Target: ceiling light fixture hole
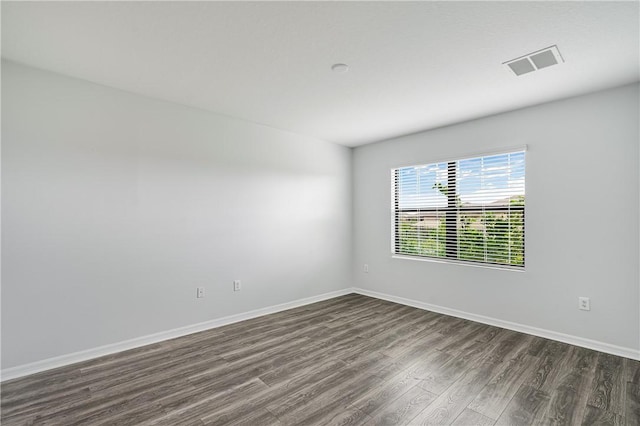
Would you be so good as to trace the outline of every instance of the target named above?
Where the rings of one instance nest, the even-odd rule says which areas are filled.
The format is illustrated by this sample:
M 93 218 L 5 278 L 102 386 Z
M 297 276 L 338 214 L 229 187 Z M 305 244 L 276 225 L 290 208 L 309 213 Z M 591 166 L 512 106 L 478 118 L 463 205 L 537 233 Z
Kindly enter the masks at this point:
M 333 65 L 332 64 L 331 70 L 336 73 L 344 73 L 348 72 L 349 68 L 350 67 L 346 64 L 341 63 L 337 63 Z

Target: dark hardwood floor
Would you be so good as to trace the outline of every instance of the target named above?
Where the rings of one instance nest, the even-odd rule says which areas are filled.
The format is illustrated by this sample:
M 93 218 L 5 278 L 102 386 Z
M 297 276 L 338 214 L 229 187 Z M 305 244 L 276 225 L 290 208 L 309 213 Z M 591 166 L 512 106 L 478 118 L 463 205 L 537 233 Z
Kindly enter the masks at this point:
M 49 371 L 3 383 L 1 399 L 2 425 L 46 424 L 51 425 L 223 425 L 232 424 L 258 425 L 386 424 L 522 425 L 541 424 L 640 425 L 640 362 L 553 341 L 353 294 Z

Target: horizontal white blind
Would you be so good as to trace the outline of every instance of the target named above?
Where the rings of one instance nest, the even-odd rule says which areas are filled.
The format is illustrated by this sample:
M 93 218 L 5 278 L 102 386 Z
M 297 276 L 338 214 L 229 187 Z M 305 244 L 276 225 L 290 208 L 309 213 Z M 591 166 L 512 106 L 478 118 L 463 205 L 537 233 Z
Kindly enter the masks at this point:
M 448 259 L 518 267 L 524 267 L 525 179 L 525 151 L 519 151 L 453 161 L 398 168 L 393 170 L 394 252 L 400 254 Z

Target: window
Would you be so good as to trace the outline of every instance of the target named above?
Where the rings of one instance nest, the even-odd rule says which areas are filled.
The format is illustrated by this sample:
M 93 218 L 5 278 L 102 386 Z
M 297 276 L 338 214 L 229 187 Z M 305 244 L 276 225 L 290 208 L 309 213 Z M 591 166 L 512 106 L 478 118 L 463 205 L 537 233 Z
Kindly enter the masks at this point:
M 525 151 L 516 152 L 399 168 L 392 170 L 392 177 L 394 224 L 393 250 L 395 254 L 522 268 L 525 264 L 524 236 L 525 226 Z

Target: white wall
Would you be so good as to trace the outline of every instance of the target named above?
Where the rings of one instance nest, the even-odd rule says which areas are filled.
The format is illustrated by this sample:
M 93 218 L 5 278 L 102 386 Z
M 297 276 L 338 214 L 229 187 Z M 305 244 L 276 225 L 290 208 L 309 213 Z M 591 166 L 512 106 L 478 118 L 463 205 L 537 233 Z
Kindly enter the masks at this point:
M 636 350 L 640 349 L 639 244 L 639 91 L 638 84 L 542 105 L 356 148 L 354 152 L 354 280 L 356 286 L 373 291 L 570 335 Z M 448 159 L 524 144 L 528 145 L 526 179 L 526 272 L 519 272 L 391 258 L 391 211 L 390 168 Z M 591 297 L 592 310 L 588 312 L 577 310 L 578 295 Z M 363 273 L 363 263 L 369 263 L 370 273 Z
M 349 287 L 351 275 L 351 150 L 302 136 L 132 94 L 8 62 L 2 62 L 2 365 L 3 369 L 162 331 Z M 234 294 L 231 281 L 237 278 L 243 281 L 243 290 Z M 206 286 L 206 299 L 195 299 L 196 286 Z
M 2 369 L 357 285 L 357 287 L 635 349 L 640 349 L 639 276 L 639 87 L 635 85 L 535 107 L 366 146 L 349 149 L 270 128 L 132 94 L 3 61 L 2 70 Z M 390 167 L 453 158 L 527 143 L 527 268 L 525 273 L 390 258 Z M 591 312 L 577 310 L 577 296 L 592 297 Z M 232 292 L 232 279 L 243 279 L 243 291 Z M 206 286 L 206 299 L 195 299 L 195 287 Z M 364 262 L 371 266 L 368 275 L 361 272 Z

